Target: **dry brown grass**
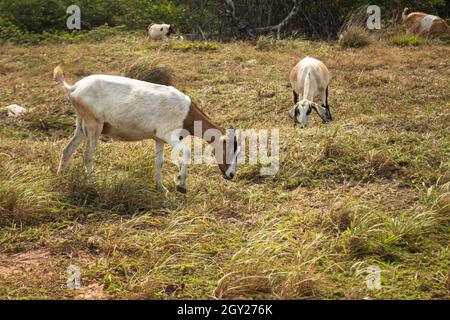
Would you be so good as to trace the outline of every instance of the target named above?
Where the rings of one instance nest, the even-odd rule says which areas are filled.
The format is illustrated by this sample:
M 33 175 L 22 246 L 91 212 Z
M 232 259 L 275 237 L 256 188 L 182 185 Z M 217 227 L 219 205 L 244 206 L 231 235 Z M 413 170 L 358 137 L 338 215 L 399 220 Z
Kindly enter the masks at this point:
M 158 84 L 165 85 L 169 86 L 174 85 L 174 78 L 173 71 L 167 66 L 162 65 L 153 59 L 144 57 L 138 59 L 123 70 L 123 75 L 130 78 L 148 82 Z

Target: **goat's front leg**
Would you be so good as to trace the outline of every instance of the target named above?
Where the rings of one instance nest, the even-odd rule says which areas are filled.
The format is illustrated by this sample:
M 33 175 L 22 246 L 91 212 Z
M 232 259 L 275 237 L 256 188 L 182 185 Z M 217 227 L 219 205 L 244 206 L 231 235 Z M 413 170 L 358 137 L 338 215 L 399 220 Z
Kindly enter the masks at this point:
M 64 149 L 61 158 L 59 166 L 57 173 L 59 175 L 65 170 L 71 158 L 76 150 L 85 138 L 84 134 L 82 130 L 81 121 L 77 119 L 77 126 L 74 135 L 68 144 Z
M 156 154 L 156 177 L 155 175 L 156 181 L 156 185 L 159 190 L 166 190 L 162 183 L 162 169 L 164 158 L 164 143 L 160 142 L 157 141 L 155 146 Z
M 172 144 L 175 149 L 175 152 L 182 151 L 182 160 L 181 167 L 178 178 L 177 191 L 181 193 L 187 193 L 186 185 L 186 181 L 187 169 L 190 162 L 191 154 L 190 148 L 186 145 L 180 141 L 176 141 L 172 143 Z

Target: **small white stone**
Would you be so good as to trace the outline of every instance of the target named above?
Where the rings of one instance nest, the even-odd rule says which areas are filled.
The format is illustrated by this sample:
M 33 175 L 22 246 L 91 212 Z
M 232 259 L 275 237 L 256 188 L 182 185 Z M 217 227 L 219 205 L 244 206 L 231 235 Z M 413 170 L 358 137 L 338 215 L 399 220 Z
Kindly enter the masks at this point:
M 28 111 L 28 110 L 18 105 L 14 104 L 7 107 L 8 113 L 8 117 L 18 117 L 23 115 L 27 113 Z

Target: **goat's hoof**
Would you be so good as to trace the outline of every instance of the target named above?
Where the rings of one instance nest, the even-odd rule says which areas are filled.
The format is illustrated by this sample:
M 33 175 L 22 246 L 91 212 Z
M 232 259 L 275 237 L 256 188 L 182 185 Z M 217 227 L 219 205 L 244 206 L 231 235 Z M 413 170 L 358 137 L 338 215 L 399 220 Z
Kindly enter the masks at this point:
M 185 187 L 181 186 L 177 186 L 177 191 L 183 194 L 186 194 L 187 193 L 187 189 Z

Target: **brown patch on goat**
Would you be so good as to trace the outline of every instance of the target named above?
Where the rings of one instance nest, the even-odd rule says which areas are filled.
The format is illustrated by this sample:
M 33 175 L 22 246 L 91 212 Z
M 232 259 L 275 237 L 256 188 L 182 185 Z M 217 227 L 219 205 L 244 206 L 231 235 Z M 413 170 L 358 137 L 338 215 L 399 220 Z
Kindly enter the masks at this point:
M 450 37 L 450 26 L 442 19 L 438 19 L 440 20 L 436 20 L 431 27 L 429 33 L 430 36 L 434 37 L 444 35 L 449 35 Z
M 405 26 L 407 34 L 413 34 L 423 36 L 437 37 L 443 35 L 450 35 L 450 28 L 447 24 L 442 18 L 438 17 L 433 22 L 429 30 L 427 31 L 421 32 L 421 27 L 422 21 L 426 17 L 430 15 L 425 13 L 419 12 L 413 12 L 408 15 L 403 19 L 403 23 Z
M 224 130 L 213 123 L 211 119 L 194 103 L 192 102 L 187 115 L 183 123 L 183 129 L 187 130 L 190 134 L 194 136 L 194 125 L 196 121 L 202 122 L 202 129 L 201 136 L 196 136 L 204 140 L 204 134 L 207 130 L 211 129 L 215 129 L 220 131 L 224 138 L 220 141 L 215 141 L 214 136 L 210 140 L 206 140 L 209 144 L 216 143 L 222 143 L 222 154 L 215 154 L 216 159 L 218 163 L 220 169 L 224 174 L 228 169 L 229 164 L 226 164 L 226 155 L 227 139 Z
M 215 129 L 219 130 L 223 135 L 225 131 L 213 123 L 209 116 L 204 113 L 196 104 L 192 102 L 190 106 L 189 111 L 183 123 L 183 129 L 187 130 L 190 134 L 194 136 L 194 126 L 196 121 L 202 122 L 202 130 L 201 134 L 203 135 L 198 138 L 203 138 L 204 132 L 210 129 Z M 212 143 L 214 141 L 207 141 L 208 143 Z

